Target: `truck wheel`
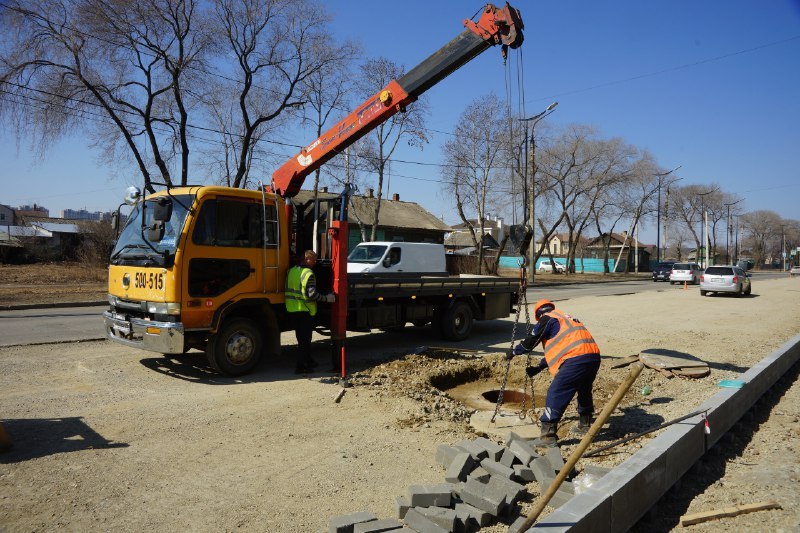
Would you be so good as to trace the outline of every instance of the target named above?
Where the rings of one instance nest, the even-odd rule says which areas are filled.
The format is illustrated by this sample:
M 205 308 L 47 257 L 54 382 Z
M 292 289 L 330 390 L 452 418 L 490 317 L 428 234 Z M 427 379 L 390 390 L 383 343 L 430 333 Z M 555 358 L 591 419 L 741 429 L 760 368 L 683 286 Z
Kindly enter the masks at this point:
M 206 347 L 206 354 L 210 366 L 219 372 L 229 376 L 239 376 L 249 373 L 259 362 L 261 355 L 263 343 L 262 334 L 251 320 L 240 318 L 236 318 L 225 323 L 218 333 L 210 338 Z
M 441 328 L 442 336 L 447 340 L 451 340 L 460 341 L 466 339 L 470 334 L 473 324 L 473 313 L 471 307 L 465 301 L 458 301 L 445 311 L 442 317 Z

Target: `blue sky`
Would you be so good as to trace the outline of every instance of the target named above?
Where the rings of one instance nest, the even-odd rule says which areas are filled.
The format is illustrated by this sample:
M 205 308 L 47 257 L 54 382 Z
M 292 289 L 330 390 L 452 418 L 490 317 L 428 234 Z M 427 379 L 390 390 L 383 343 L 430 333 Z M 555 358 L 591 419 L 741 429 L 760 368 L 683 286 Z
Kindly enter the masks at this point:
M 771 209 L 788 218 L 800 218 L 800 0 L 647 2 L 627 1 L 516 2 L 526 26 L 523 48 L 525 100 L 528 115 L 536 114 L 554 100 L 560 104 L 549 120 L 556 125 L 575 123 L 594 125 L 604 137 L 617 137 L 652 152 L 664 168 L 680 167 L 681 184 L 718 182 L 724 191 L 744 196 L 744 210 Z M 18 152 L 13 135 L 6 131 L 0 134 L 0 155 L 5 163 L 0 173 L 0 203 L 12 205 L 39 202 L 56 215 L 63 209 L 111 210 L 117 206 L 126 186 L 138 181 L 123 171 L 101 166 L 84 138 L 65 139 L 39 161 L 22 146 Z M 461 20 L 472 16 L 483 4 L 452 0 L 431 2 L 411 1 L 397 4 L 345 1 L 327 2 L 335 35 L 360 40 L 367 56 L 385 56 L 410 69 L 462 31 Z M 469 102 L 490 93 L 505 94 L 504 72 L 498 49 L 491 49 L 427 92 L 430 103 L 429 128 L 449 132 Z M 441 145 L 448 135 L 434 132 L 433 141 L 422 151 L 406 149 L 397 158 L 431 165 L 394 164 L 390 193 L 399 193 L 403 200 L 416 201 L 447 222 L 458 222 L 454 211 L 439 192 L 437 164 L 442 162 Z M 300 131 L 290 141 L 302 145 L 314 140 Z M 642 240 L 654 241 L 655 228 L 644 228 Z

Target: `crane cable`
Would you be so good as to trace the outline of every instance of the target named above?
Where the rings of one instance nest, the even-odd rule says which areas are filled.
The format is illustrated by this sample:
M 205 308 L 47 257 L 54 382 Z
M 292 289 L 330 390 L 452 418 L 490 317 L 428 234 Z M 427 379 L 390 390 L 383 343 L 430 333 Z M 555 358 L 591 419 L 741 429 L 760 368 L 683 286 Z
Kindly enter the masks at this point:
M 516 333 L 520 320 L 521 309 L 524 305 L 525 312 L 525 336 L 530 335 L 531 331 L 530 316 L 527 299 L 527 271 L 528 265 L 527 250 L 533 235 L 532 229 L 527 226 L 519 252 L 521 257 L 519 264 L 519 284 L 516 313 L 511 336 L 509 351 L 513 351 L 516 338 Z M 535 424 L 535 394 L 533 376 L 528 376 L 526 371 L 524 380 L 523 391 L 530 387 L 531 410 L 526 409 L 526 397 L 524 392 L 518 415 L 520 419 L 524 419 L 530 414 L 532 420 Z M 506 96 L 509 120 L 509 141 L 512 146 L 510 153 L 513 153 L 514 132 L 514 123 L 511 111 L 511 89 L 509 68 L 506 63 Z M 504 395 L 508 380 L 511 362 L 511 357 L 507 357 L 505 370 L 491 422 L 494 423 L 503 403 Z M 520 97 L 518 103 L 521 116 L 524 116 L 524 87 L 522 81 L 522 57 L 521 50 L 517 49 L 517 86 Z M 531 355 L 529 351 L 526 360 L 526 367 L 531 366 Z M 513 190 L 513 169 L 512 171 L 512 192 Z

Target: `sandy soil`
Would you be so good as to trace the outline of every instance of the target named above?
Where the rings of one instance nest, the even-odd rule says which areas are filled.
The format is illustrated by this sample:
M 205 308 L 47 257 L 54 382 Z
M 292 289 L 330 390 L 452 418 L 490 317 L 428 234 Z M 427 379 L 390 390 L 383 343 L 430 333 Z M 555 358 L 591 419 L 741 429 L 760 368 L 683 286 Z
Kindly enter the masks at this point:
M 444 471 L 435 461 L 435 446 L 477 436 L 467 422 L 474 408 L 452 398 L 448 390 L 468 382 L 500 383 L 507 367 L 500 352 L 509 346 L 510 320 L 479 324 L 461 351 L 420 346 L 451 348 L 424 328 L 356 336 L 348 343 L 353 386 L 339 403 L 333 403 L 340 386 L 332 375 L 293 376 L 293 347 L 242 380 L 225 379 L 210 372 L 201 353 L 168 358 L 102 342 L 8 348 L 0 350 L 2 422 L 16 447 L 0 457 L 0 530 L 228 530 L 293 532 L 324 531 L 331 516 L 367 510 L 381 517 L 394 517 L 394 499 L 414 484 L 443 482 Z M 788 278 L 755 283 L 752 298 L 701 297 L 696 287 L 687 290 L 665 285 L 663 291 L 612 297 L 580 298 L 563 303 L 564 309 L 586 322 L 606 356 L 595 388 L 598 411 L 628 370 L 608 368 L 620 358 L 650 348 L 665 348 L 697 356 L 711 365 L 711 375 L 698 380 L 668 379 L 653 371 L 645 370 L 597 439 L 604 443 L 688 413 L 718 390 L 717 383 L 743 371 L 800 331 L 800 280 Z M 759 512 L 691 527 L 699 531 L 740 530 L 795 530 L 800 527 L 798 433 L 800 397 L 796 369 L 759 408 L 760 412 L 687 476 L 636 529 L 654 531 L 675 529 L 682 514 L 774 499 L 783 504 L 783 510 Z M 590 460 L 595 464 L 613 467 L 649 441 L 646 437 L 615 449 L 615 453 Z M 578 443 L 566 434 L 576 415 L 570 410 L 562 427 L 564 456 Z M 520 388 L 524 361 L 520 357 L 511 364 L 509 387 Z M 537 398 L 544 395 L 550 378 L 539 375 L 535 385 Z M 325 344 L 318 342 L 317 360 L 327 362 Z M 529 498 L 516 511 L 526 513 L 533 504 Z M 533 482 L 528 488 L 535 499 L 540 488 Z M 641 393 L 646 384 L 653 390 L 648 396 Z M 505 531 L 503 524 L 485 530 Z
M 19 304 L 47 304 L 61 302 L 105 301 L 107 295 L 107 269 L 102 267 L 92 267 L 71 263 L 54 263 L 52 264 L 8 265 L 0 264 L 0 306 Z

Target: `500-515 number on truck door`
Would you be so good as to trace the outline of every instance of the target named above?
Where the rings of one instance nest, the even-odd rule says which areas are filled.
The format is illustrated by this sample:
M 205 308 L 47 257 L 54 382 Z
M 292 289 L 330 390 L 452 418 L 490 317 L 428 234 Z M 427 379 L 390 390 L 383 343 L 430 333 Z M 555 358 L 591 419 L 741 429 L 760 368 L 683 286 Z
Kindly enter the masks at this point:
M 163 290 L 164 286 L 164 273 L 152 273 L 154 272 L 146 273 L 142 272 L 135 274 L 135 288 L 142 288 L 158 290 Z

